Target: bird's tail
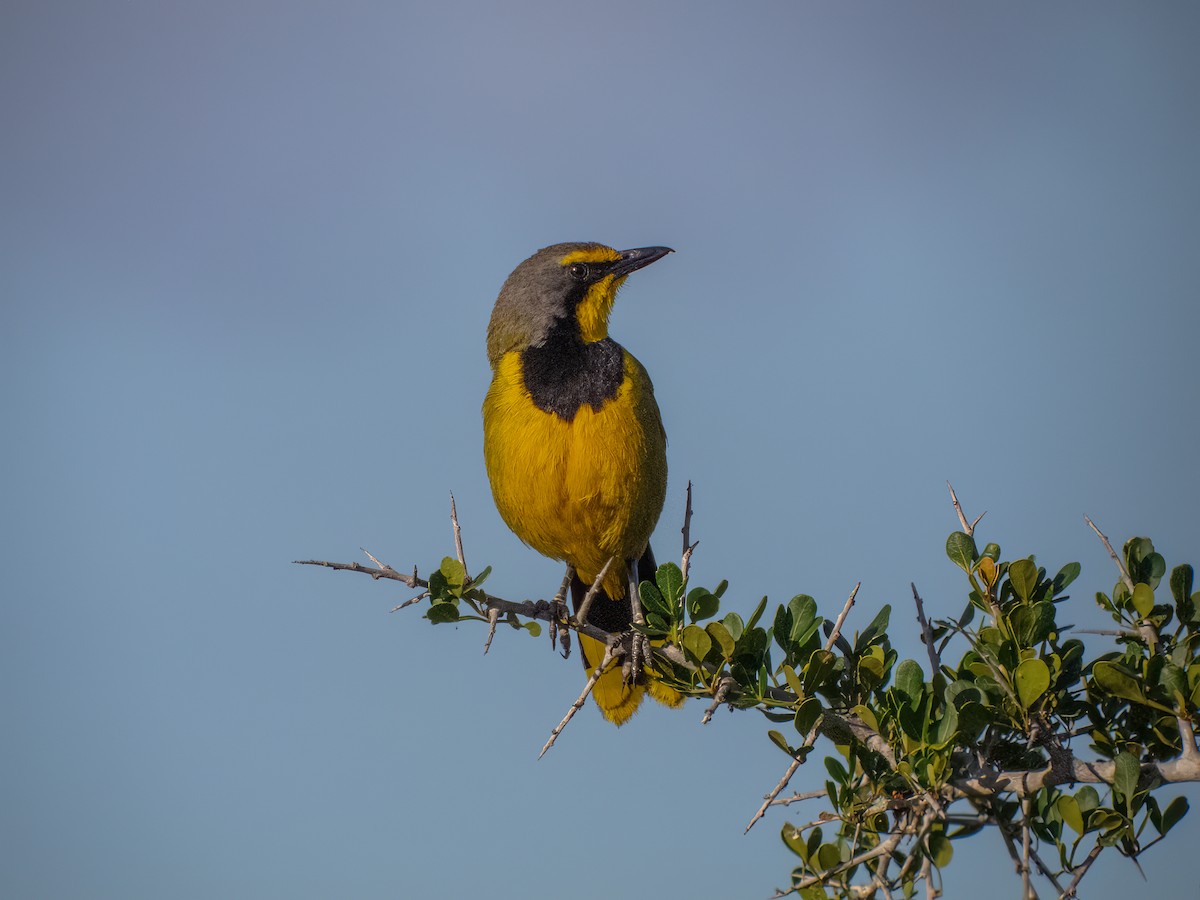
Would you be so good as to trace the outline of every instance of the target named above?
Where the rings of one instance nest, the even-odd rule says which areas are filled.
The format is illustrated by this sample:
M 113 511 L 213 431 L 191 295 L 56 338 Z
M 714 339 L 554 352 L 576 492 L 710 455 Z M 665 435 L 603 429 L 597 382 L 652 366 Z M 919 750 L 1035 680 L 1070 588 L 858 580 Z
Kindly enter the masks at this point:
M 652 667 L 646 665 L 637 683 L 626 684 L 621 666 L 613 666 L 598 678 L 593 688 L 592 695 L 605 718 L 619 726 L 628 720 L 637 710 L 647 692 L 657 701 L 671 708 L 679 708 L 685 697 L 659 682 Z M 632 620 L 630 605 L 623 592 L 619 599 L 614 599 L 610 592 L 617 593 L 610 584 L 608 588 L 598 593 L 589 609 L 588 623 L 611 633 L 621 633 L 628 629 Z M 579 635 L 580 650 L 585 670 L 589 678 L 603 660 L 606 648 L 605 643 L 584 635 Z M 648 547 L 638 562 L 638 581 L 654 580 L 656 565 L 652 550 Z M 571 589 L 573 606 L 577 612 L 590 586 L 576 575 L 572 581 Z

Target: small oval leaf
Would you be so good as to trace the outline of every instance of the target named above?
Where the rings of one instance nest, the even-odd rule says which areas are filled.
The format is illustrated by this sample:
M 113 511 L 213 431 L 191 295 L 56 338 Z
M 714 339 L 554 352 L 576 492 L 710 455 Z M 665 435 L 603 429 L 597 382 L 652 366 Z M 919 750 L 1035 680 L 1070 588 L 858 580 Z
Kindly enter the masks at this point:
M 1028 709 L 1043 695 L 1050 685 L 1050 674 L 1049 669 L 1045 662 L 1039 658 L 1033 658 L 1022 661 L 1017 667 L 1014 676 L 1014 685 L 1020 702 L 1023 708 Z
M 1075 798 L 1069 795 L 1062 795 L 1056 803 L 1057 811 L 1067 825 L 1077 834 L 1082 835 L 1084 831 L 1083 815 Z
M 954 532 L 947 538 L 946 549 L 947 557 L 966 572 L 970 573 L 978 556 L 975 543 L 972 537 L 963 532 Z
M 1092 673 L 1094 682 L 1102 689 L 1112 695 L 1127 700 L 1144 704 L 1145 698 L 1138 679 L 1133 673 L 1111 661 L 1099 661 L 1093 667 Z
M 1131 601 L 1133 606 L 1139 616 L 1144 618 L 1149 615 L 1154 606 L 1154 593 L 1152 588 L 1147 584 L 1139 583 L 1134 586 Z
M 1021 600 L 1028 601 L 1032 595 L 1037 583 L 1037 565 L 1029 559 L 1018 559 L 1009 564 L 1008 571 L 1008 577 L 1014 591 Z

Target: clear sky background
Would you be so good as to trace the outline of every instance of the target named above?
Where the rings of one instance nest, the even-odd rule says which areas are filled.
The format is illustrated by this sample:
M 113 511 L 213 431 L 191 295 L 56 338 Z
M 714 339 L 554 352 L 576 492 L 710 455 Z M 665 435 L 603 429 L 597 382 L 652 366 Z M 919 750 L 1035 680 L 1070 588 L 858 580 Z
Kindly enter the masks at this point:
M 1090 600 L 1116 573 L 1081 516 L 1089 513 L 1115 540 L 1148 533 L 1171 564 L 1200 561 L 1196 343 L 1200 327 L 1200 8 L 1193 4 L 532 3 L 6 2 L 0 8 L 0 385 L 4 416 L 0 690 L 4 727 L 0 804 L 0 894 L 21 898 L 768 897 L 795 862 L 779 840 L 780 811 L 742 837 L 745 823 L 786 766 L 760 717 L 648 708 L 618 731 L 588 706 L 540 763 L 536 752 L 582 686 L 581 668 L 521 632 L 502 631 L 485 659 L 480 629 L 429 626 L 415 609 L 387 614 L 408 592 L 355 575 L 291 566 L 294 558 L 361 559 L 361 545 L 395 566 L 427 568 L 452 550 L 447 496 L 456 493 L 470 568 L 496 567 L 489 589 L 512 600 L 552 594 L 561 572 L 509 534 L 494 509 L 482 464 L 480 406 L 489 378 L 483 336 L 493 299 L 511 268 L 542 245 L 574 239 L 679 251 L 630 279 L 616 305 L 611 332 L 649 367 L 670 438 L 671 488 L 655 542 L 661 560 L 677 554 L 686 480 L 695 482 L 696 582 L 731 581 L 728 609 L 811 592 L 830 616 L 861 579 L 851 631 L 890 602 L 900 654 L 921 658 L 907 585 L 915 580 L 936 615 L 958 614 L 966 594 L 942 547 L 955 524 L 945 480 L 1007 554 L 1084 565 L 1068 618 L 1095 628 L 1106 622 Z M 1086 880 L 1086 897 L 1196 896 L 1197 812 L 1144 860 L 1150 883 L 1115 857 Z M 1020 886 L 997 838 L 958 843 L 947 896 L 1018 897 Z M 802 769 L 794 788 L 820 786 L 820 763 Z

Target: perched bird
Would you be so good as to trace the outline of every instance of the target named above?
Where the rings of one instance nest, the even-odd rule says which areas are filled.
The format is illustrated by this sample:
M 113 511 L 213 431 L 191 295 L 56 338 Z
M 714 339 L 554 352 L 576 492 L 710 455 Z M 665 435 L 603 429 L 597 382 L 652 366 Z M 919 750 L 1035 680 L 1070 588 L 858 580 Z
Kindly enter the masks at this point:
M 608 324 L 616 293 L 629 274 L 664 257 L 671 248 L 651 247 L 619 251 L 598 243 L 562 243 L 539 250 L 513 270 L 500 291 L 489 324 L 486 347 L 494 376 L 483 405 L 485 461 L 496 505 L 504 521 L 520 539 L 547 557 L 566 562 L 576 572 L 571 586 L 575 609 L 610 558 L 615 558 L 588 613 L 588 622 L 612 633 L 626 631 L 632 619 L 627 587 L 633 566 L 639 580 L 653 578 L 654 563 L 648 542 L 663 507 L 667 482 L 666 437 L 649 376 L 641 363 L 608 335 Z M 669 706 L 680 706 L 683 698 L 644 672 L 636 684 L 626 684 L 620 667 L 613 667 L 598 679 L 592 694 L 605 717 L 619 726 L 637 710 L 645 691 Z M 605 644 L 580 634 L 581 653 L 588 676 L 603 659 Z

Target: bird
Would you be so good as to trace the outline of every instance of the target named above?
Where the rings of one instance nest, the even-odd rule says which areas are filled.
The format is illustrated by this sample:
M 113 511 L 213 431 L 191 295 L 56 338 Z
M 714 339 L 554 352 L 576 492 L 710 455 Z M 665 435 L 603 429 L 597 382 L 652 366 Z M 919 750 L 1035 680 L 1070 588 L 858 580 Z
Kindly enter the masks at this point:
M 543 555 L 568 564 L 575 611 L 609 560 L 614 558 L 588 611 L 587 622 L 613 634 L 627 631 L 633 618 L 627 589 L 633 571 L 637 580 L 652 580 L 656 564 L 648 542 L 663 508 L 667 483 L 666 436 L 650 378 L 643 364 L 608 335 L 609 319 L 617 292 L 629 275 L 674 251 L 661 245 L 619 251 L 601 243 L 575 242 L 546 246 L 518 265 L 507 278 L 495 302 L 487 332 L 487 352 L 493 376 L 482 407 L 485 463 L 496 507 L 508 527 L 525 543 Z M 643 670 L 635 683 L 627 683 L 620 667 L 612 667 L 599 676 L 591 692 L 604 718 L 619 726 L 635 714 L 646 692 L 664 705 L 679 707 L 684 698 Z M 579 639 L 584 668 L 589 677 L 604 658 L 606 644 L 581 634 Z

